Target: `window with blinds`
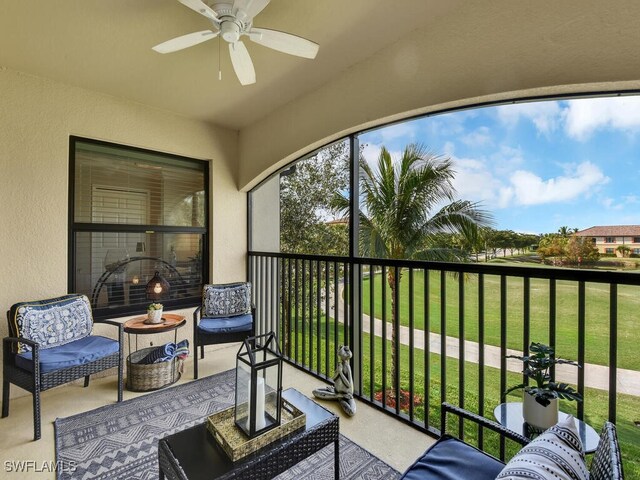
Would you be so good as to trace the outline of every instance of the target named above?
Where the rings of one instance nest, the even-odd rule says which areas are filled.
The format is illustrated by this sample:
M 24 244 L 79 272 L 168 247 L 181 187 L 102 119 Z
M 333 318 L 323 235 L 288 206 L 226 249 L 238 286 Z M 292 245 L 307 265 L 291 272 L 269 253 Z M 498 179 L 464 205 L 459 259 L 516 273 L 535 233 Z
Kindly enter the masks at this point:
M 208 162 L 77 137 L 70 137 L 70 262 L 69 291 L 87 294 L 97 317 L 142 312 L 150 302 L 161 302 L 167 307 L 194 305 L 200 302 L 202 284 L 206 282 L 208 215 Z M 168 291 L 156 292 L 147 288 L 156 272 L 169 283 Z

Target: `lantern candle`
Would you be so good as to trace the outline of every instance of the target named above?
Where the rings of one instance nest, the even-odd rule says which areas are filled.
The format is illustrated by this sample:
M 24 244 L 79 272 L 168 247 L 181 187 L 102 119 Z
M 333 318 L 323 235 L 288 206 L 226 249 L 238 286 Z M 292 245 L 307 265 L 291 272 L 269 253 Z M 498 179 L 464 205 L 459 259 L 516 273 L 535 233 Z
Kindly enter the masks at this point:
M 265 388 L 264 379 L 260 377 L 257 378 L 256 401 L 256 430 L 265 428 L 266 424 L 265 417 Z M 250 430 L 251 413 L 251 379 L 248 383 L 249 400 L 248 407 L 247 429 Z
M 257 380 L 256 405 L 256 429 L 261 429 L 265 428 L 266 424 L 265 419 L 265 384 L 263 378 L 259 377 Z

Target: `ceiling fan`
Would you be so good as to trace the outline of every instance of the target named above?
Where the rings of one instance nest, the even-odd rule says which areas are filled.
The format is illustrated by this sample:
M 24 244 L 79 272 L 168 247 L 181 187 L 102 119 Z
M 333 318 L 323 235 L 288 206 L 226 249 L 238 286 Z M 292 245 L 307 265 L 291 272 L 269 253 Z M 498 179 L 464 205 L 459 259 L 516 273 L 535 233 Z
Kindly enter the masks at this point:
M 211 3 L 211 6 L 200 0 L 178 0 L 184 5 L 209 19 L 213 25 L 212 29 L 190 33 L 164 42 L 152 47 L 155 51 L 163 54 L 178 51 L 201 43 L 219 36 L 229 44 L 230 57 L 236 74 L 241 84 L 246 85 L 255 83 L 256 79 L 254 66 L 248 51 L 241 39 L 245 35 L 252 41 L 272 49 L 292 55 L 313 59 L 317 54 L 319 45 L 307 39 L 291 34 L 269 29 L 253 27 L 253 19 L 269 4 L 270 0 L 236 0 L 231 3 Z

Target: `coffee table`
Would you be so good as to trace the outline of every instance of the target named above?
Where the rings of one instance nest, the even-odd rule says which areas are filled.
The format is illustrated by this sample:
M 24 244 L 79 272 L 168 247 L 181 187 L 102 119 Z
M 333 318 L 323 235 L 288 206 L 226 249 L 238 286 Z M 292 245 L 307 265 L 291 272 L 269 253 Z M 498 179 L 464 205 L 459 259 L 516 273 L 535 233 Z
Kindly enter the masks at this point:
M 306 414 L 306 427 L 293 433 L 234 463 L 227 456 L 208 431 L 204 423 L 195 426 L 159 440 L 158 448 L 160 479 L 178 480 L 249 479 L 270 479 L 292 467 L 301 461 L 333 442 L 334 446 L 334 471 L 335 479 L 339 479 L 339 417 L 291 387 L 283 392 L 283 397 Z
M 537 432 L 531 433 L 524 421 L 522 410 L 522 402 L 507 402 L 497 406 L 494 411 L 494 415 L 498 423 L 519 434 L 529 438 Z M 595 452 L 597 448 L 600 437 L 596 431 L 589 425 L 577 418 L 574 418 L 580 439 L 586 454 Z M 558 412 L 558 420 L 563 420 L 569 415 L 563 412 Z

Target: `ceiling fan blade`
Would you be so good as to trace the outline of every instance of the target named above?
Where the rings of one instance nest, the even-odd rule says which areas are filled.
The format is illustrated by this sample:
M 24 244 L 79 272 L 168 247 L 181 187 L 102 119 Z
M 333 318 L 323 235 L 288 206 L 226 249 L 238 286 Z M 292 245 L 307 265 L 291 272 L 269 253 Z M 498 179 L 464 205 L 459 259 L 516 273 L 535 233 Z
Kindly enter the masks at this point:
M 163 54 L 170 53 L 190 47 L 201 43 L 216 37 L 219 34 L 210 30 L 205 30 L 203 31 L 195 32 L 171 39 L 151 48 L 156 51 Z
M 200 0 L 179 0 L 179 2 L 191 9 L 202 15 L 215 21 L 219 21 L 216 12 L 210 7 Z
M 245 21 L 250 20 L 260 13 L 270 2 L 270 0 L 235 0 L 233 7 L 233 12 L 241 21 Z
M 249 34 L 249 38 L 254 42 L 273 49 L 292 55 L 313 59 L 317 54 L 319 47 L 316 43 L 301 37 L 287 33 L 269 29 L 259 28 L 252 28 Z
M 230 43 L 229 48 L 232 65 L 241 84 L 246 85 L 252 84 L 256 82 L 255 70 L 250 56 L 246 47 L 242 41 L 238 41 L 235 43 Z

